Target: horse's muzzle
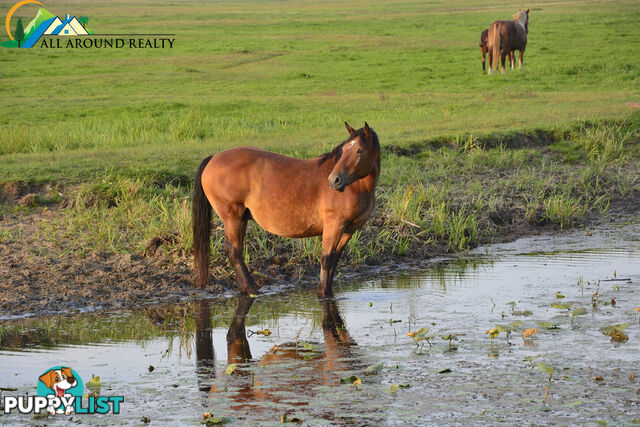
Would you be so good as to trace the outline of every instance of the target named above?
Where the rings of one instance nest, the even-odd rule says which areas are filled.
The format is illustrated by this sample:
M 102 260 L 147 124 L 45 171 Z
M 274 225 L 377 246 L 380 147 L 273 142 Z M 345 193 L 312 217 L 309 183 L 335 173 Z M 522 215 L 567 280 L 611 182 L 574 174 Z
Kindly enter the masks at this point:
M 343 192 L 346 186 L 346 179 L 345 177 L 338 174 L 331 174 L 328 178 L 329 184 L 331 189 L 341 192 Z

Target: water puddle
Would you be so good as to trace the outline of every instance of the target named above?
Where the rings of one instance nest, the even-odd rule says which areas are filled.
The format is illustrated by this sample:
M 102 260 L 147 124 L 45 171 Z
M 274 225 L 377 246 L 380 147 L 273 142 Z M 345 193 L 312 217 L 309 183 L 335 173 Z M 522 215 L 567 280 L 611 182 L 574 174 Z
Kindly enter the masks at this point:
M 100 395 L 124 395 L 121 415 L 71 415 L 84 424 L 114 424 L 140 422 L 144 416 L 154 423 L 201 423 L 205 412 L 239 422 L 280 423 L 282 415 L 311 424 L 344 423 L 365 424 L 483 422 L 550 423 L 601 422 L 629 423 L 640 418 L 640 313 L 634 309 L 640 306 L 640 224 L 631 224 L 554 236 L 540 236 L 478 249 L 461 261 L 435 264 L 424 271 L 360 282 L 337 282 L 335 299 L 318 301 L 313 290 L 295 289 L 280 295 L 144 307 L 138 310 L 4 321 L 0 325 L 0 387 L 4 396 L 32 394 L 39 375 L 50 366 L 69 365 L 87 382 L 93 374 L 101 377 Z M 0 422 L 63 423 L 66 415 L 34 420 L 31 415 L 0 415 Z M 614 340 L 601 329 L 621 324 Z M 429 327 L 414 335 L 418 343 L 406 333 Z M 494 328 L 499 334 L 492 339 L 487 332 Z M 526 328 L 533 335 L 525 340 L 522 335 Z

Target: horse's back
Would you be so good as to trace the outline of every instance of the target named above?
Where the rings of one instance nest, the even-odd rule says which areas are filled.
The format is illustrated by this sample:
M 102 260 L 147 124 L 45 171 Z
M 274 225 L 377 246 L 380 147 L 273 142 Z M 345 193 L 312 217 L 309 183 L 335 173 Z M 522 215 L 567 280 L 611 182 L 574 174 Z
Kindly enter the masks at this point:
M 224 216 L 224 210 L 233 205 L 249 209 L 251 216 L 262 228 L 275 234 L 292 237 L 318 234 L 322 229 L 316 207 L 318 180 L 311 165 L 312 160 L 292 158 L 253 147 L 239 147 L 223 151 L 214 155 L 202 173 L 202 186 L 218 215 Z

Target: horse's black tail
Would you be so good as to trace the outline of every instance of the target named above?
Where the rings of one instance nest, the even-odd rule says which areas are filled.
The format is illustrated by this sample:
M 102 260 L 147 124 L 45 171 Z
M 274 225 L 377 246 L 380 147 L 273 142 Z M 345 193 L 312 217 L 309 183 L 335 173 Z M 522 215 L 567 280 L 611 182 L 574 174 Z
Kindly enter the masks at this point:
M 209 261 L 210 245 L 211 225 L 212 209 L 203 189 L 201 179 L 203 171 L 212 157 L 211 155 L 203 160 L 196 173 L 194 189 L 192 201 L 192 219 L 193 241 L 194 266 L 197 273 L 197 285 L 203 287 L 207 283 L 209 276 Z

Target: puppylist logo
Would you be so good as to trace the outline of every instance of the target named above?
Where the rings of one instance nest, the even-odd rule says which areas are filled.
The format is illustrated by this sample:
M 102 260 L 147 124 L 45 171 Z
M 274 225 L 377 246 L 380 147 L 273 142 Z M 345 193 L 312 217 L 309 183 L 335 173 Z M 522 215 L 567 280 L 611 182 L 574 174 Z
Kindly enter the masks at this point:
M 44 8 L 44 4 L 36 0 L 22 0 L 12 6 L 7 14 L 5 22 L 6 31 L 10 39 L 0 44 L 0 46 L 7 48 L 72 48 L 76 49 L 101 48 L 132 48 L 136 49 L 155 48 L 172 48 L 175 41 L 174 34 L 96 34 L 88 27 L 89 17 L 85 16 L 78 17 L 67 14 L 63 19 L 53 14 Z M 22 18 L 18 18 L 13 31 L 11 23 L 13 14 L 22 6 L 30 4 L 40 5 L 36 15 L 25 27 Z
M 106 414 L 111 413 L 120 414 L 120 404 L 124 402 L 124 396 L 105 396 L 87 395 L 87 402 L 83 402 L 84 386 L 81 378 L 76 371 L 69 367 L 59 366 L 54 366 L 43 373 L 37 380 L 37 396 L 6 396 L 3 400 L 3 411 L 6 415 L 16 411 L 22 414 L 38 414 L 44 410 L 51 415 L 60 414 Z

